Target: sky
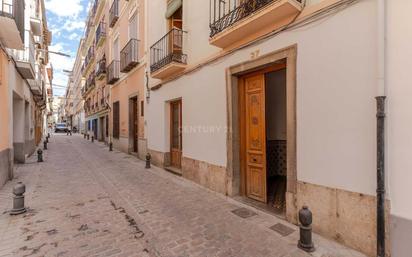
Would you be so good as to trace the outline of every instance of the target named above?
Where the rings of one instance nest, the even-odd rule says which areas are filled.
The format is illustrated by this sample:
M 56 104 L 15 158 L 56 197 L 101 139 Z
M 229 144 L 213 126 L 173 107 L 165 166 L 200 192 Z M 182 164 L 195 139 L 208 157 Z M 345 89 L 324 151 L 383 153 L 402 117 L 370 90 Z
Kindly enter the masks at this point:
M 68 78 L 66 73 L 62 70 L 72 70 L 79 42 L 84 32 L 85 22 L 87 14 L 87 10 L 91 0 L 45 0 L 46 12 L 48 27 L 52 32 L 52 43 L 48 50 L 62 52 L 71 56 L 70 58 L 54 54 L 50 54 L 50 61 L 53 66 L 54 70 L 53 92 L 55 96 L 59 96 L 64 95 L 66 89 L 60 86 L 66 87 Z

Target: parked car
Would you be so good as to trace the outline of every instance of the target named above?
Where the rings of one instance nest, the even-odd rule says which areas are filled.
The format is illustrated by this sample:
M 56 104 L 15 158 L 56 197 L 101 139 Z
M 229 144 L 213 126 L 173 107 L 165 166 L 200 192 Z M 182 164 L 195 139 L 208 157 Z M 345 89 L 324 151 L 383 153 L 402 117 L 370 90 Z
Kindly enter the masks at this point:
M 68 129 L 66 124 L 64 123 L 57 123 L 55 127 L 55 133 L 61 132 L 65 132 L 66 133 Z

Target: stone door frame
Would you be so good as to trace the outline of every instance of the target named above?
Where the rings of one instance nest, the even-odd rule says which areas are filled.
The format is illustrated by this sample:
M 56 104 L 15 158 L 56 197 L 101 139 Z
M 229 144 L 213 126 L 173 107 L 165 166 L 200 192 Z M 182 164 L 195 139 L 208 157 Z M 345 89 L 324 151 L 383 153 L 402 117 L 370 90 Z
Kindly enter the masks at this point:
M 286 62 L 286 75 L 287 79 L 286 83 L 287 113 L 287 179 L 286 202 L 286 219 L 291 222 L 296 224 L 298 211 L 296 203 L 297 185 L 296 133 L 297 129 L 296 122 L 296 85 L 297 45 L 293 45 L 251 60 L 234 65 L 226 69 L 226 86 L 227 108 L 227 125 L 228 129 L 227 134 L 227 195 L 232 196 L 236 196 L 240 195 L 240 185 L 241 181 L 240 166 L 240 145 L 239 116 L 238 109 L 239 105 L 238 98 L 238 86 L 239 78 L 243 75 L 266 68 L 278 63 Z

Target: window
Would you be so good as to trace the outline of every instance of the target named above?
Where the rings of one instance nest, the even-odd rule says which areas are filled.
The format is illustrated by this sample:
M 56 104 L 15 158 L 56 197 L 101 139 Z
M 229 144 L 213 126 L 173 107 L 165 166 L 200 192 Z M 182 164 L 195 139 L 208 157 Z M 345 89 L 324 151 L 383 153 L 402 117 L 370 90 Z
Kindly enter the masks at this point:
M 120 126 L 119 128 L 120 122 L 120 110 L 119 101 L 118 101 L 113 104 L 113 137 L 117 139 L 119 138 L 120 130 Z
M 137 12 L 135 12 L 131 18 L 129 20 L 129 28 L 128 26 L 129 39 L 138 39 L 139 35 L 138 17 L 139 17 Z
M 141 101 L 141 115 L 143 118 L 144 114 L 144 101 Z

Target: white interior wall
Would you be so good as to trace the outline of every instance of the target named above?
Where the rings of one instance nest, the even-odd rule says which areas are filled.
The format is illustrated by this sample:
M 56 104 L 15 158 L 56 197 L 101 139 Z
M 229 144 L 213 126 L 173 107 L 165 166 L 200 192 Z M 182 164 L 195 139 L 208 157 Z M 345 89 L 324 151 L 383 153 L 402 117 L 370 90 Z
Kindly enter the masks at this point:
M 268 73 L 265 77 L 266 89 L 266 127 L 267 125 L 266 134 L 266 138 L 269 140 L 286 140 L 287 133 L 286 126 L 286 69 Z
M 297 159 L 298 179 L 302 181 L 374 195 L 376 190 L 375 173 L 375 126 L 376 48 L 376 5 L 374 0 L 365 0 L 328 18 L 300 29 L 283 33 L 269 40 L 242 50 L 203 68 L 164 85 L 158 91 L 152 91 L 148 111 L 148 136 L 149 148 L 164 152 L 168 151 L 165 138 L 165 101 L 179 97 L 183 97 L 183 126 L 200 126 L 225 128 L 227 124 L 226 87 L 225 71 L 228 67 L 250 60 L 250 54 L 259 49 L 260 56 L 296 44 L 298 49 L 297 64 Z M 227 160 L 226 131 L 220 131 L 183 134 L 183 155 L 191 158 L 225 166 Z M 194 16 L 202 17 L 201 13 L 205 11 L 200 8 L 192 9 Z M 192 31 L 192 33 L 210 33 L 206 27 L 204 31 Z M 342 49 L 351 49 L 351 51 L 342 51 Z

